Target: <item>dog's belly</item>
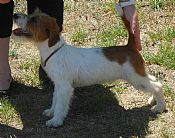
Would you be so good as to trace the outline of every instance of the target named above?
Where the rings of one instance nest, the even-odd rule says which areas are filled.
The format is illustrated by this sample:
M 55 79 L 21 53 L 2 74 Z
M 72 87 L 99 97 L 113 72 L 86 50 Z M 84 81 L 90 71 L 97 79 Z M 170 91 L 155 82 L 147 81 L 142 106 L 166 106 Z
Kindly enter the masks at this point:
M 94 67 L 94 69 L 91 68 L 90 70 L 84 70 L 86 71 L 80 70 L 74 77 L 73 82 L 73 86 L 76 87 L 87 86 L 96 84 L 109 83 L 114 81 L 118 79 L 122 79 L 123 78 L 122 76 L 123 72 L 122 74 L 122 68 L 121 66 L 116 64 L 117 63 L 111 63 L 111 66 L 103 66 L 103 68 L 98 68 L 98 69 L 97 71 Z
M 97 84 L 110 83 L 114 82 L 114 81 L 118 79 L 104 80 L 106 79 L 102 80 L 95 80 L 91 81 L 93 80 L 89 81 L 86 81 L 82 80 L 77 82 L 73 82 L 73 87 L 78 87 L 89 86 Z

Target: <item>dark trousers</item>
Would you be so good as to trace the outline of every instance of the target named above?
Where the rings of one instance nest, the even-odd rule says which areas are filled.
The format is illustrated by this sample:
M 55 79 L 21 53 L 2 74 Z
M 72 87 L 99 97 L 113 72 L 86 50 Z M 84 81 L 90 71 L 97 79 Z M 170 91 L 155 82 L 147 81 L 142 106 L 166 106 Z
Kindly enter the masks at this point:
M 11 35 L 13 22 L 13 14 L 14 4 L 12 0 L 8 3 L 6 4 L 0 4 L 0 38 L 10 37 L 9 36 Z
M 51 16 L 56 18 L 58 26 L 62 29 L 61 30 L 62 32 L 63 16 L 63 12 L 64 4 L 63 0 L 27 0 L 27 4 L 28 8 L 27 11 L 28 9 L 28 14 L 30 14 L 34 12 L 36 8 L 37 8 L 43 12 Z

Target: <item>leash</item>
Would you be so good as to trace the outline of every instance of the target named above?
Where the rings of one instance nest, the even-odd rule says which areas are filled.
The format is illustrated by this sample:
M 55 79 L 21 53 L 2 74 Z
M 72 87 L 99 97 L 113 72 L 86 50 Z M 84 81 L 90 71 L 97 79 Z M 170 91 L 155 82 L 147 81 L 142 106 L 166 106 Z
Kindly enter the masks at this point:
M 63 44 L 62 46 L 58 48 L 54 51 L 46 58 L 44 62 L 43 61 L 41 57 L 41 61 L 44 68 L 45 67 L 49 59 L 58 51 L 65 45 Z

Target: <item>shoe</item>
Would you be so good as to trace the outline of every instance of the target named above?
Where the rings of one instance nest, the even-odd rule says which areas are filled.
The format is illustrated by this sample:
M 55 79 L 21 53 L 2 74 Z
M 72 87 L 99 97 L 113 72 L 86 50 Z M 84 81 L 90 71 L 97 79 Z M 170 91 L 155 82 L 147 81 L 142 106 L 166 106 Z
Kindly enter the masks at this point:
M 10 96 L 11 92 L 10 91 L 12 81 L 12 77 L 11 77 L 8 79 L 9 83 L 9 87 L 8 88 L 4 90 L 0 90 L 0 98 L 6 97 Z
M 10 90 L 8 89 L 6 90 L 0 90 L 0 98 L 6 97 L 10 96 Z

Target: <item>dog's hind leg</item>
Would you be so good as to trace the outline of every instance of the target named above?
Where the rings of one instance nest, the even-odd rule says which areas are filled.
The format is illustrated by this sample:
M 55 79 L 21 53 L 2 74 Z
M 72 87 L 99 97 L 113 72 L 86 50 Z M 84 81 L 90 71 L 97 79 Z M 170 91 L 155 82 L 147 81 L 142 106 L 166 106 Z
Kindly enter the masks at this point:
M 154 95 L 153 95 L 148 99 L 148 103 L 153 106 L 154 105 L 156 104 L 156 99 Z M 150 81 L 157 82 L 156 78 L 153 76 L 149 74 L 147 74 L 148 77 Z
M 62 82 L 58 84 L 55 84 L 55 89 L 54 96 L 53 100 L 56 100 L 52 103 L 54 103 L 54 108 L 53 117 L 52 119 L 47 121 L 46 124 L 49 127 L 57 127 L 63 124 L 63 121 L 67 114 L 69 110 L 69 107 L 71 99 L 73 95 L 73 92 L 74 90 L 70 84 L 71 83 L 66 82 Z
M 164 111 L 166 107 L 165 101 L 162 88 L 162 84 L 156 80 L 154 76 L 149 75 L 143 76 L 138 75 L 140 74 L 134 73 L 134 75 L 131 75 L 128 80 L 129 80 L 130 83 L 137 89 L 139 89 L 145 92 L 151 92 L 151 93 L 153 96 L 148 100 L 149 104 L 153 104 L 154 102 L 155 101 L 156 101 L 156 105 L 155 105 L 151 108 L 152 112 L 156 113 L 160 113 Z

